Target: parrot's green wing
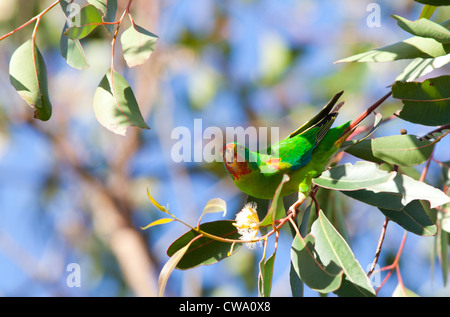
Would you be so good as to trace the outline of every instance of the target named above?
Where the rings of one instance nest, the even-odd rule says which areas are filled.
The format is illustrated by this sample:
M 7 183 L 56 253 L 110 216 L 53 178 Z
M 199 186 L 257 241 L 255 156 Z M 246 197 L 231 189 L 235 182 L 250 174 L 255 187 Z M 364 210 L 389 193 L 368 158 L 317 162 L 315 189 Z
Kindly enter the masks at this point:
M 315 126 L 321 121 L 329 115 L 336 103 L 343 93 L 345 91 L 340 91 L 342 92 L 337 93 L 324 107 L 319 113 L 288 136 L 291 138 L 302 133 L 311 128 Z M 337 107 L 338 109 L 337 109 L 332 112 L 337 112 L 342 105 L 344 103 L 340 103 Z
M 271 157 L 265 163 L 269 165 L 271 164 L 275 166 L 279 169 L 288 169 L 292 171 L 296 170 L 306 165 L 311 159 L 312 153 L 315 148 L 325 136 L 330 129 L 338 114 L 339 109 L 343 104 L 343 102 L 335 106 L 337 101 L 343 92 L 340 92 L 333 97 L 330 101 L 317 115 L 288 136 L 288 137 L 275 145 L 270 149 Z

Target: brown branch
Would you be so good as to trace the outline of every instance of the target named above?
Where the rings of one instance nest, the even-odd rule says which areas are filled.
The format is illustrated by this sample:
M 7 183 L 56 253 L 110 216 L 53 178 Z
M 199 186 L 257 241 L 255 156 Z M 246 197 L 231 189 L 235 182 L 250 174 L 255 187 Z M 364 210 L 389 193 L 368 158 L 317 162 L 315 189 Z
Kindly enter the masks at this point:
M 368 277 L 370 277 L 374 270 L 378 262 L 382 247 L 385 237 L 387 225 L 388 225 L 389 219 L 386 217 L 383 225 L 379 240 L 376 251 L 375 255 L 371 268 L 367 274 Z
M 347 129 L 344 133 L 345 134 L 353 129 L 363 120 L 368 116 L 377 108 L 389 97 L 391 96 L 392 92 L 393 91 L 390 91 L 366 110 L 359 116 L 352 121 Z
M 390 270 L 385 278 L 377 289 L 376 292 L 377 295 L 379 291 L 389 278 L 392 273 L 398 266 L 400 257 L 402 253 L 406 239 L 407 235 L 407 231 L 405 229 L 404 233 L 400 246 L 395 259 L 393 263 L 391 265 L 381 268 L 381 271 L 388 270 Z
M 51 139 L 61 158 L 75 171 L 86 190 L 87 199 L 86 200 L 90 208 L 95 229 L 100 237 L 108 244 L 116 258 L 123 273 L 125 280 L 136 296 L 156 296 L 156 271 L 155 266 L 152 262 L 147 246 L 142 234 L 133 226 L 130 217 L 132 207 L 129 202 L 124 200 L 121 191 L 109 187 L 94 176 L 82 166 L 73 148 L 63 133 L 50 133 L 39 128 L 34 119 L 30 123 L 44 133 Z M 121 184 L 126 187 L 126 184 Z

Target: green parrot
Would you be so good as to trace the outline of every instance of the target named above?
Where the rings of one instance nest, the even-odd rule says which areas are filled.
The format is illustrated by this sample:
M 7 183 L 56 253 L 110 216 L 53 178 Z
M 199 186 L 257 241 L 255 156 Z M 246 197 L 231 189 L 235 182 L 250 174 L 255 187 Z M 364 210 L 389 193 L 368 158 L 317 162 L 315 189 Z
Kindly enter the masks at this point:
M 254 197 L 264 199 L 272 199 L 277 188 L 286 173 L 290 180 L 283 185 L 280 198 L 298 191 L 300 204 L 306 198 L 312 188 L 312 179 L 319 176 L 327 168 L 343 141 L 350 135 L 352 131 L 347 131 L 351 121 L 334 128 L 331 128 L 343 103 L 336 104 L 343 92 L 342 90 L 332 98 L 329 102 L 317 115 L 284 139 L 264 151 L 251 151 L 243 145 L 236 142 L 229 143 L 224 146 L 222 154 L 225 168 L 237 187 L 243 192 Z

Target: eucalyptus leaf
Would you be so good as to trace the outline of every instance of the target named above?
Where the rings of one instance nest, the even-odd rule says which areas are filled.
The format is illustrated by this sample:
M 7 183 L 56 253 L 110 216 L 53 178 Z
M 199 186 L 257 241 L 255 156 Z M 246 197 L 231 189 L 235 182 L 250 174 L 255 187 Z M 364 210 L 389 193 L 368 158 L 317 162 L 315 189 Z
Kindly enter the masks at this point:
M 366 274 L 356 259 L 347 243 L 329 221 L 320 209 L 318 218 L 314 223 L 311 230 L 311 234 L 315 236 L 315 250 L 320 257 L 321 261 L 326 265 L 329 263 L 335 263 L 341 268 L 344 273 L 344 282 L 339 289 L 334 292 L 340 296 L 375 296 L 375 292 Z
M 415 234 L 423 236 L 431 236 L 436 234 L 437 230 L 436 225 L 431 221 L 424 208 L 424 207 L 419 200 L 414 200 L 406 205 L 400 210 L 391 210 L 387 209 L 379 208 L 382 213 L 391 220 L 402 226 L 406 230 Z
M 262 258 L 259 264 L 260 271 L 259 272 L 258 279 L 258 283 L 259 295 L 265 297 L 269 297 L 271 292 L 274 263 L 276 252 L 276 250 L 268 259 Z
M 81 70 L 88 68 L 89 66 L 86 55 L 80 42 L 78 39 L 74 40 L 71 39 L 66 36 L 65 33 L 68 28 L 71 21 L 66 21 L 65 25 L 64 25 L 60 39 L 60 48 L 61 54 L 66 61 L 68 65 L 74 68 Z M 59 1 L 63 11 L 67 18 L 71 16 L 72 10 L 72 6 L 75 4 L 70 4 L 65 1 Z
M 148 187 L 147 188 L 147 195 L 149 199 L 155 207 L 156 207 L 161 211 L 167 213 L 168 213 L 168 208 L 164 207 L 157 202 L 150 194 Z
M 421 164 L 427 161 L 433 151 L 434 145 L 435 143 L 425 139 L 420 139 L 416 136 L 412 135 L 394 135 L 392 136 L 382 137 L 363 141 L 352 146 L 347 149 L 346 152 L 359 158 L 378 163 L 382 163 L 384 162 L 397 165 L 406 166 L 412 166 Z
M 292 296 L 295 297 L 303 297 L 304 285 L 303 283 L 295 271 L 292 261 L 290 264 L 289 278 Z
M 449 54 L 450 52 L 450 44 L 443 44 L 431 38 L 425 38 L 417 36 L 414 36 L 403 41 L 377 49 L 362 53 L 357 54 L 337 61 L 336 63 L 343 62 L 385 62 L 405 59 L 426 58 L 433 58 Z M 441 25 L 447 29 L 450 25 L 450 20 L 448 20 L 441 24 Z
M 440 259 L 442 275 L 444 284 L 444 286 L 446 286 L 448 282 L 449 262 L 449 255 L 448 251 L 449 247 L 448 246 L 449 242 L 450 234 L 449 232 L 444 230 L 440 230 L 438 237 L 436 240 L 437 245 L 438 257 Z
M 323 172 L 320 177 L 313 179 L 313 183 L 321 187 L 343 191 L 351 191 L 363 189 L 372 186 L 384 183 L 395 177 L 395 173 L 391 173 L 379 169 L 378 165 L 370 162 L 359 161 L 353 165 L 349 163 L 331 168 Z
M 404 287 L 404 285 L 398 284 L 397 285 L 392 295 L 392 297 L 418 297 L 418 295 L 412 291 Z
M 237 246 L 234 246 L 230 255 L 229 252 L 232 246 L 232 243 L 219 241 L 203 236 L 203 237 L 196 239 L 185 253 L 182 259 L 177 263 L 176 268 L 184 270 L 199 266 L 200 265 L 210 265 L 222 260 L 235 253 L 243 245 L 239 243 Z M 233 226 L 233 221 L 227 220 L 221 220 L 201 224 L 199 228 L 203 231 L 222 238 L 233 239 L 239 239 L 240 237 L 235 226 Z M 197 230 L 192 229 L 174 241 L 167 250 L 167 254 L 171 256 L 187 245 L 192 240 L 200 234 Z
M 440 165 L 442 169 L 442 174 L 443 182 L 445 186 L 450 187 L 450 161 L 445 161 L 447 162 L 441 162 Z
M 109 70 L 102 79 L 95 93 L 93 102 L 94 110 L 97 120 L 105 127 L 116 134 L 125 135 L 129 126 L 136 126 L 145 129 L 149 129 L 143 118 L 133 92 L 131 88 L 127 82 L 120 74 L 115 71 L 112 72 L 112 79 L 111 76 L 111 71 Z
M 450 5 L 450 0 L 414 0 L 419 3 L 431 5 L 436 6 L 446 6 Z
M 200 217 L 199 222 L 201 221 L 202 217 L 206 214 L 223 212 L 223 216 L 225 217 L 227 211 L 227 207 L 226 203 L 223 199 L 217 198 L 213 198 L 207 202 Z
M 175 252 L 166 263 L 163 267 L 160 273 L 158 280 L 158 296 L 161 297 L 164 295 L 165 288 L 167 284 L 167 282 L 171 274 L 183 257 L 193 242 L 193 239 L 186 244 L 186 245 Z
M 176 219 L 170 218 L 162 218 L 157 220 L 156 220 L 147 225 L 143 227 L 140 228 L 143 230 L 148 229 L 148 228 L 159 225 L 171 222 L 175 220 Z
M 117 10 L 117 0 L 88 0 L 89 3 L 93 5 L 99 10 L 102 12 L 103 16 L 102 20 L 105 22 L 114 22 Z M 115 25 L 111 24 L 105 24 L 105 26 L 110 33 L 112 35 Z
M 425 59 L 421 58 L 417 58 L 413 60 L 410 64 L 405 67 L 401 74 L 400 73 L 394 81 L 407 81 L 405 82 L 413 81 L 420 77 L 425 75 L 439 68 L 444 66 L 450 62 L 450 54 L 446 54 L 448 55 L 441 56 L 434 58 L 427 58 Z
M 122 33 L 121 38 L 122 47 L 124 58 L 128 66 L 132 67 L 143 64 L 150 56 L 154 50 L 155 46 L 158 36 L 148 31 L 136 24 L 134 24 Z
M 430 207 L 433 208 L 450 202 L 450 197 L 440 190 L 423 182 L 417 181 L 410 177 L 402 174 L 397 173 L 395 177 L 387 182 L 377 185 L 368 187 L 362 190 L 348 191 L 342 191 L 345 195 L 377 207 L 392 210 L 400 210 L 414 200 L 425 200 L 430 202 Z
M 268 211 L 264 219 L 260 222 L 259 226 L 266 226 L 274 223 L 278 216 L 284 211 L 283 207 L 284 209 L 282 198 L 280 195 L 281 192 L 284 184 L 289 181 L 290 177 L 286 174 L 284 174 L 282 180 L 278 186 L 276 190 Z
M 76 15 L 70 26 L 64 34 L 72 40 L 81 39 L 87 36 L 98 26 L 103 24 L 102 17 L 98 9 L 93 5 L 87 5 L 82 8 L 77 16 Z
M 303 239 L 297 235 L 294 239 L 291 250 L 291 260 L 292 266 L 296 273 L 307 286 L 313 290 L 323 293 L 328 293 L 336 291 L 341 286 L 343 275 L 343 271 L 335 262 L 331 262 L 324 264 L 315 250 L 315 237 L 309 234 Z
M 450 124 L 450 88 L 450 75 L 446 75 L 435 78 L 431 78 L 426 80 L 421 83 L 415 82 L 397 82 L 392 86 L 393 97 L 402 100 L 404 106 L 398 116 L 404 120 L 424 125 L 433 126 Z
M 47 120 L 51 117 L 52 111 L 52 105 L 50 101 L 48 90 L 47 73 L 45 62 L 37 46 L 33 44 L 32 40 L 30 39 L 17 48 L 11 57 L 9 67 L 10 82 L 21 98 L 25 100 L 32 108 L 35 108 L 34 117 L 43 121 Z
M 439 220 L 441 229 L 445 231 L 450 234 L 450 206 L 445 209 L 445 212 L 439 213 Z
M 430 19 L 433 14 L 437 8 L 436 6 L 432 5 L 425 5 L 422 9 L 421 13 L 419 18 L 423 18 Z
M 422 37 L 431 38 L 443 44 L 450 44 L 450 32 L 447 28 L 428 19 L 422 18 L 416 21 L 410 21 L 402 17 L 395 15 L 391 16 L 398 21 L 398 25 L 404 30 L 416 36 Z

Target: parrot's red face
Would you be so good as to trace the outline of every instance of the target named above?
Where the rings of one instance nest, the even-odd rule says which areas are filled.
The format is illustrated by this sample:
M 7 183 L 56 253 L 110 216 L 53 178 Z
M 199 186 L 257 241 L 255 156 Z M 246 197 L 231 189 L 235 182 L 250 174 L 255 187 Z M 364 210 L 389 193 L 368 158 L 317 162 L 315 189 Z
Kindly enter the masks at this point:
M 239 180 L 243 176 L 252 172 L 249 164 L 246 159 L 246 149 L 241 145 L 237 143 L 227 143 L 223 148 L 223 152 L 222 154 L 225 167 L 229 174 L 232 176 L 233 180 Z

